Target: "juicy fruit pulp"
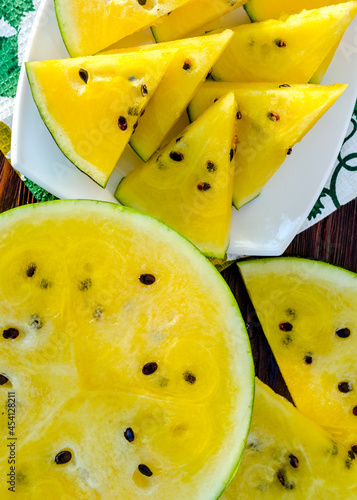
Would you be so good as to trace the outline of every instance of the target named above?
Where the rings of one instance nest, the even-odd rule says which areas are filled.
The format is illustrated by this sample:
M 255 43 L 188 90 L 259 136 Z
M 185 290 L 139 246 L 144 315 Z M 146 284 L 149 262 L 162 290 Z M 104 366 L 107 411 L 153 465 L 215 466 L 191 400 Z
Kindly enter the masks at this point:
M 225 500 L 279 500 L 283 499 L 308 500 L 323 499 L 340 500 L 357 498 L 357 464 L 348 450 L 339 445 L 320 427 L 297 411 L 291 403 L 275 393 L 256 378 L 255 398 L 252 423 L 245 451 L 238 472 L 221 498 Z
M 206 82 L 189 105 L 189 115 L 191 120 L 195 119 L 217 99 L 228 92 L 233 91 L 235 95 L 239 112 L 235 125 L 236 133 L 238 139 L 236 169 L 234 183 L 233 203 L 237 209 L 258 196 L 264 185 L 285 160 L 287 154 L 291 154 L 291 149 L 311 128 L 341 94 L 347 86 L 338 84 L 329 86 L 299 85 L 284 85 L 260 83 L 243 84 Z
M 162 42 L 179 39 L 185 37 L 206 24 L 236 9 L 244 3 L 244 0 L 191 0 L 190 2 L 177 9 L 159 20 L 156 26 L 151 27 L 152 32 L 156 42 Z
M 254 22 L 264 21 L 268 19 L 278 19 L 283 16 L 288 16 L 299 13 L 304 10 L 315 9 L 331 5 L 348 2 L 350 0 L 269 0 L 269 3 L 265 0 L 248 0 L 244 7 L 251 20 Z
M 282 16 L 287 15 L 296 14 L 305 9 L 314 9 L 349 1 L 350 0 L 271 0 L 268 2 L 265 0 L 249 0 L 244 6 L 244 7 L 252 22 L 263 21 L 270 19 L 278 19 Z M 309 82 L 313 83 L 320 83 L 329 65 L 338 46 L 339 40 L 332 49 L 329 54 L 316 71 Z
M 0 460 L 1 498 L 22 500 L 63 499 L 133 500 L 148 497 L 160 499 L 216 499 L 239 462 L 249 428 L 254 381 L 249 343 L 243 322 L 233 297 L 222 278 L 194 247 L 162 223 L 114 204 L 85 201 L 58 201 L 24 207 L 0 215 L 0 276 L 1 374 L 9 380 L 0 386 L 1 406 L 7 406 L 8 391 L 16 393 L 16 493 L 7 490 L 8 457 L 3 453 Z M 11 427 L 6 409 L 0 416 L 2 447 L 6 451 Z
M 212 106 L 195 122 L 174 139 L 149 162 L 136 169 L 120 182 L 115 195 L 121 203 L 160 219 L 194 243 L 202 252 L 211 257 L 224 258 L 229 241 L 234 169 L 234 122 L 236 118 L 237 109 L 233 92 Z
M 285 20 L 272 20 L 240 26 L 233 28 L 235 34 L 230 43 L 214 67 L 212 74 L 213 78 L 217 80 L 241 82 L 262 82 L 307 83 L 321 64 L 336 46 L 344 32 L 357 13 L 357 2 L 349 2 L 341 4 L 303 12 L 289 17 Z
M 135 151 L 144 161 L 148 161 L 161 145 L 167 135 L 185 110 L 198 88 L 204 81 L 209 71 L 231 39 L 233 34 L 229 29 L 218 35 L 211 35 L 164 43 L 157 45 L 153 44 L 136 47 L 129 49 L 150 55 L 162 50 L 177 50 L 170 64 L 164 77 L 131 139 L 130 144 Z M 124 51 L 113 48 L 108 53 Z
M 104 188 L 135 127 L 140 116 L 163 76 L 172 54 L 171 50 L 149 54 L 145 53 L 125 54 L 27 63 L 26 68 L 33 96 L 42 118 L 61 150 L 76 166 L 87 174 Z
M 357 444 L 357 427 L 356 364 L 355 358 L 356 346 L 357 316 L 356 312 L 357 284 L 356 275 L 345 270 L 322 263 L 294 258 L 282 258 L 243 262 L 240 266 L 243 277 L 266 336 L 281 370 L 297 408 L 304 414 L 322 426 L 337 440 L 349 448 Z
M 74 57 L 91 55 L 100 51 L 119 40 L 150 25 L 163 15 L 185 4 L 188 0 L 113 0 L 109 2 L 104 2 L 100 0 L 55 0 L 55 6 L 58 23 L 65 44 L 70 55 Z

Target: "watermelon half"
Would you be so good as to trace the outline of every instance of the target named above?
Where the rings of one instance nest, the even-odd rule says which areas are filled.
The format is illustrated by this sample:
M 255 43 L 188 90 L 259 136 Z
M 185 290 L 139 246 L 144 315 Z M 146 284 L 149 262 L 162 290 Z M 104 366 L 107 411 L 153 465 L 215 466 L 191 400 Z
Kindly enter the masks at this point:
M 115 204 L 87 201 L 56 201 L 14 209 L 0 216 L 0 315 L 2 347 L 0 357 L 1 437 L 0 498 L 69 500 L 96 499 L 104 500 L 167 499 L 217 499 L 237 468 L 244 448 L 251 417 L 254 382 L 251 352 L 244 324 L 233 296 L 220 275 L 193 245 L 163 224 L 154 219 Z

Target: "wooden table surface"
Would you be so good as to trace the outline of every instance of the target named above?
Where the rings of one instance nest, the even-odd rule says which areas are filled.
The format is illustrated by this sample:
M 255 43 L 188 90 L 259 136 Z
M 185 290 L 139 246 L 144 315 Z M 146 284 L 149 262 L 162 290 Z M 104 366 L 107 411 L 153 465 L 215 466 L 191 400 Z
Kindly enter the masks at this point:
M 343 267 L 357 273 L 357 199 L 345 206 L 342 207 L 326 219 L 296 237 L 284 255 L 303 257 L 323 261 Z M 237 266 L 233 265 L 228 269 L 224 271 L 223 275 L 239 303 L 248 331 L 252 346 L 257 376 L 282 395 L 290 397 L 270 349 L 264 336 L 239 274 Z M 0 213 L 20 205 L 36 202 L 32 195 L 0 152 Z

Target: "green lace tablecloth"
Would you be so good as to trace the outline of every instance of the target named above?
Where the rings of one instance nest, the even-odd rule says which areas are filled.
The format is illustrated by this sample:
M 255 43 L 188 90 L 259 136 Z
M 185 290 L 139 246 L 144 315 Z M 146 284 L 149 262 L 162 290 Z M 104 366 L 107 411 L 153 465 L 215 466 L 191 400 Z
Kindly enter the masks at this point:
M 0 148 L 7 156 L 10 151 L 10 143 L 12 119 L 17 83 L 26 46 L 37 10 L 42 0 L 0 0 L 0 132 Z M 335 168 L 302 229 L 306 229 L 331 213 L 340 206 L 346 204 L 357 196 L 357 106 L 353 114 L 347 136 L 336 162 Z M 40 200 L 49 199 L 50 195 L 34 184 L 24 179 L 35 196 Z

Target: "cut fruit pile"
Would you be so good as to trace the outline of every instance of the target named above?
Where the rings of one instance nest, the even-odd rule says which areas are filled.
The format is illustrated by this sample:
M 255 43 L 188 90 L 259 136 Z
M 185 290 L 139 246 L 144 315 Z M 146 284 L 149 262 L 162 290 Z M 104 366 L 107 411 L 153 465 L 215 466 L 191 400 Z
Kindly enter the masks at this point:
M 326 69 L 340 39 L 357 12 L 357 1 L 336 4 L 317 2 L 315 10 L 302 10 L 305 6 L 302 1 L 289 10 L 290 17 L 269 19 L 284 11 L 283 2 L 274 1 L 270 10 L 256 0 L 247 3 L 246 8 L 253 21 L 262 21 L 185 39 L 178 38 L 203 31 L 203 25 L 237 9 L 246 2 L 239 0 L 161 0 L 157 3 L 150 0 L 113 0 L 109 9 L 96 0 L 87 1 L 79 0 L 56 0 L 56 11 L 62 35 L 71 55 L 84 56 L 99 52 L 96 56 L 26 64 L 33 95 L 41 116 L 62 151 L 73 163 L 101 186 L 105 186 L 128 142 L 141 159 L 149 164 L 141 164 L 117 190 L 118 199 L 166 222 L 192 241 L 209 257 L 223 258 L 230 238 L 229 207 L 233 205 L 238 209 L 258 196 L 265 184 L 282 164 L 296 142 L 300 141 L 345 89 L 344 85 L 314 87 L 306 85 L 310 78 Z M 215 127 L 197 125 L 190 129 L 191 139 L 183 154 L 190 161 L 180 162 L 182 176 L 190 171 L 191 180 L 177 185 L 179 168 L 160 167 L 160 187 L 155 179 L 158 170 L 155 165 L 163 151 L 169 154 L 173 137 L 178 138 L 184 134 L 182 120 L 188 106 L 192 120 L 217 99 L 233 92 L 239 109 L 233 143 L 230 130 L 215 117 Z M 218 159 L 227 146 L 220 151 L 217 137 L 225 144 L 231 143 L 230 151 L 238 151 L 234 177 L 234 196 L 226 181 L 216 192 L 208 180 L 192 181 L 201 176 L 205 163 L 197 145 L 202 144 L 212 149 L 209 155 Z M 166 42 L 126 48 L 125 38 L 150 25 L 157 40 Z M 201 87 L 207 76 L 212 74 L 212 78 L 226 81 L 221 88 L 217 86 L 212 101 L 203 102 L 210 84 Z M 228 170 L 223 162 L 215 179 L 226 177 Z M 200 193 L 196 187 L 202 183 L 211 187 Z M 262 82 L 275 82 L 281 91 L 267 84 L 263 87 Z M 245 88 L 238 85 L 239 81 L 247 83 Z M 198 217 L 192 217 L 193 206 Z
M 194 246 L 162 223 L 118 205 L 86 201 L 56 201 L 17 209 L 0 215 L 0 318 L 2 347 L 0 357 L 0 394 L 2 407 L 7 409 L 9 394 L 16 394 L 16 416 L 6 410 L 0 416 L 2 450 L 16 440 L 16 494 L 4 488 L 10 468 L 7 455 L 3 452 L 0 461 L 1 499 L 16 497 L 21 500 L 58 499 L 134 500 L 143 498 L 216 499 L 238 467 L 250 424 L 254 386 L 254 373 L 248 337 L 235 300 L 221 276 Z
M 328 86 L 318 85 L 282 85 L 261 83 L 257 84 L 218 82 L 206 82 L 191 102 L 188 110 L 191 121 L 195 120 L 213 103 L 223 95 L 230 91 L 234 92 L 238 108 L 237 119 L 235 123 L 235 136 L 240 140 L 236 149 L 236 170 L 234 179 L 233 198 L 233 204 L 238 209 L 259 195 L 264 185 L 280 166 L 288 155 L 292 154 L 292 148 L 308 131 L 345 90 L 345 85 L 337 84 Z
M 251 298 L 268 341 L 272 349 L 295 404 L 300 411 L 326 429 L 335 439 L 357 453 L 357 374 L 355 356 L 356 349 L 357 315 L 355 306 L 357 298 L 357 275 L 327 264 L 294 258 L 256 260 L 243 262 L 239 266 Z

